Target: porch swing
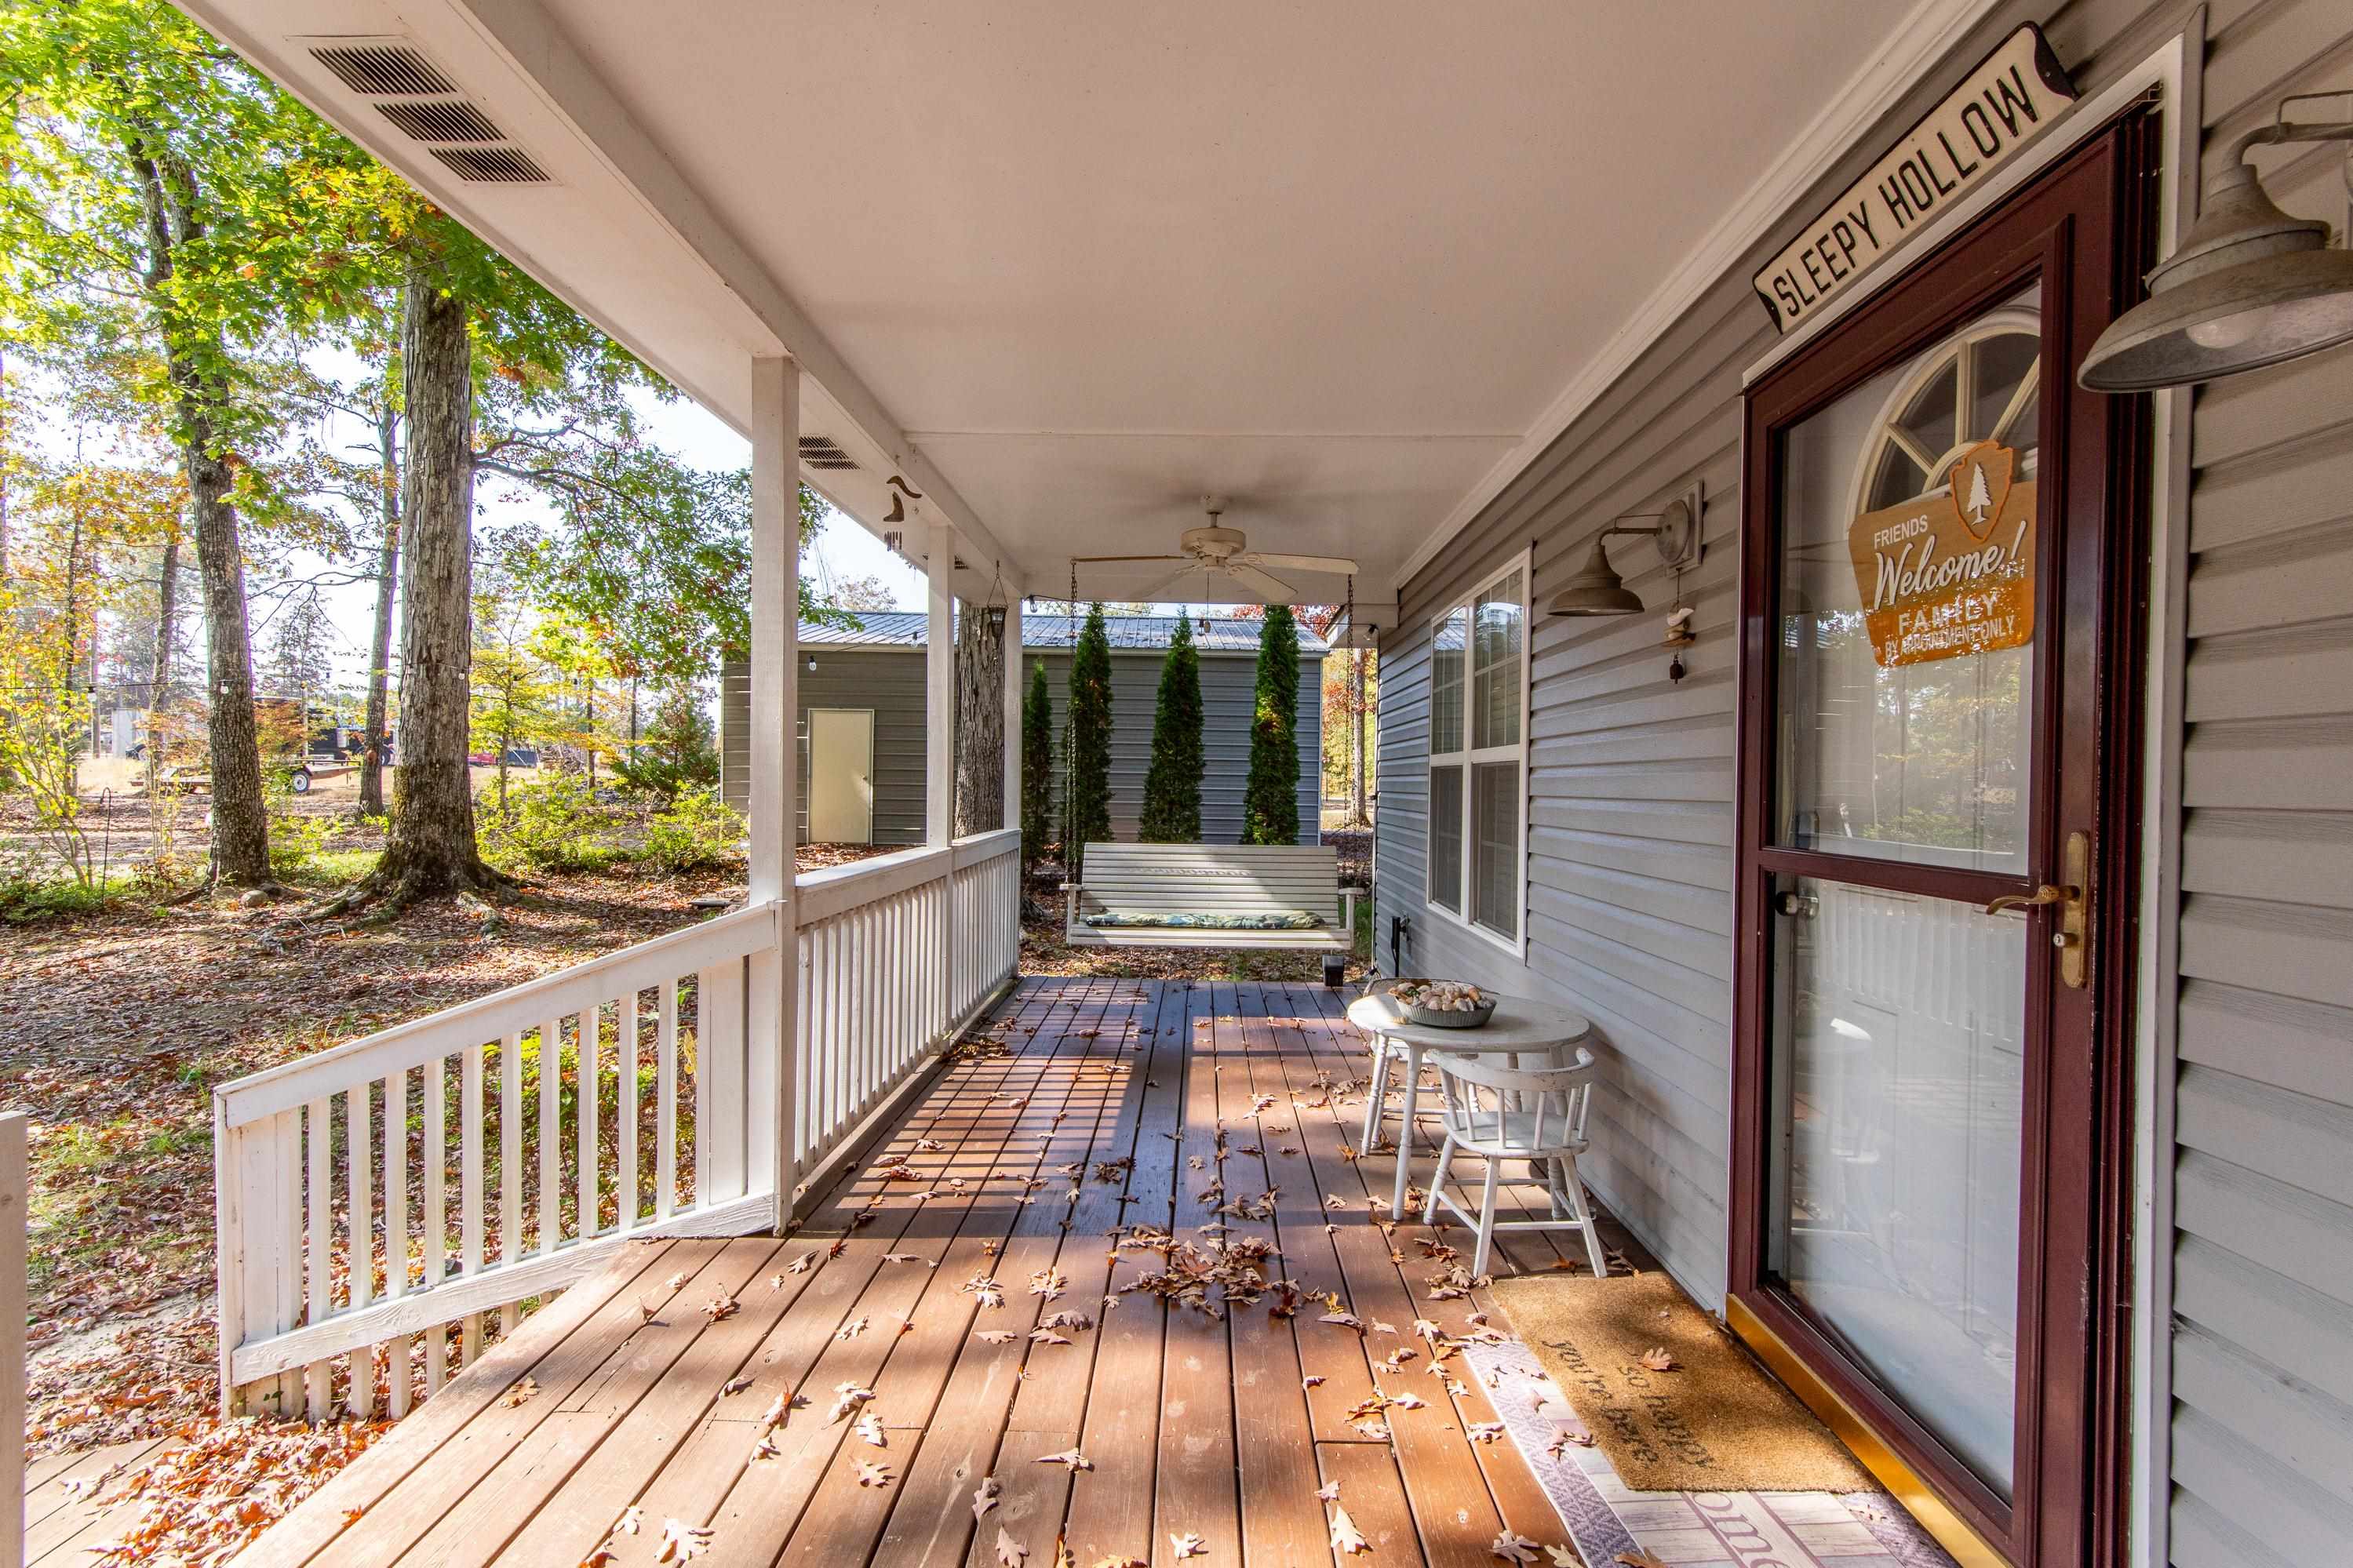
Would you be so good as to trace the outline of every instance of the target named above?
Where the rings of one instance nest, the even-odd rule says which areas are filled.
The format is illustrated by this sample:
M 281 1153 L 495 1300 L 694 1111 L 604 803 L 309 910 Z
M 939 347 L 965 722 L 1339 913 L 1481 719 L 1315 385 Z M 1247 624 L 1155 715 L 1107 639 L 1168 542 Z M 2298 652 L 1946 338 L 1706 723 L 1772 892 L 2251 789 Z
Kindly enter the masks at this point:
M 1344 983 L 1345 957 L 1353 951 L 1357 889 L 1340 885 L 1337 851 L 1323 845 L 1238 845 L 1128 843 L 1091 841 L 1083 847 L 1080 879 L 1064 881 L 1067 945 L 1082 948 L 1195 948 L 1233 952 L 1310 952 L 1323 954 L 1324 984 L 1335 989 Z M 1074 670 L 1077 644 L 1078 558 L 1071 559 L 1066 619 Z M 1063 800 L 1069 802 L 1075 781 L 1075 760 L 1066 743 Z M 1353 609 L 1353 565 L 1349 566 L 1348 607 Z M 1187 534 L 1187 547 L 1204 531 Z

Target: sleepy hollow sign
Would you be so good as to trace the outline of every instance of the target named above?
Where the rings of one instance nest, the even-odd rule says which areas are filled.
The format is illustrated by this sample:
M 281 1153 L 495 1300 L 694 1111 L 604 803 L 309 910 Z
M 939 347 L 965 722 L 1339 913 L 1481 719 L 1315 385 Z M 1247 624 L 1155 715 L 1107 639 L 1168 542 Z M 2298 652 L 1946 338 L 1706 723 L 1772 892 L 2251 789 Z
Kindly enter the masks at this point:
M 1849 528 L 1849 547 L 1876 662 L 1884 668 L 2021 646 L 2033 637 L 2037 483 L 2019 474 L 2016 450 L 1988 440 L 1964 450 L 1949 468 L 1950 489 L 1862 515 Z
M 2038 27 L 2031 24 L 2013 34 L 1869 171 L 1799 233 L 1799 237 L 1754 277 L 1754 285 L 1780 332 L 1813 319 L 1822 307 L 2048 128 L 2078 95 Z

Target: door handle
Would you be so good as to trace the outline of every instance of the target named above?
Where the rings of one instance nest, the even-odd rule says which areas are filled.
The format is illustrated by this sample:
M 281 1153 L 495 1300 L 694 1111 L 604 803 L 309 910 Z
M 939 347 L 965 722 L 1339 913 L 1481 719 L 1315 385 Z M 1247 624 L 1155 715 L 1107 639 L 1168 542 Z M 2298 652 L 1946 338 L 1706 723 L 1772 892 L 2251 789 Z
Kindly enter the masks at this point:
M 1989 915 L 2007 910 L 2057 906 L 2058 921 L 2051 941 L 2060 952 L 2060 980 L 2070 988 L 2082 989 L 2088 984 L 2091 898 L 2088 834 L 2079 831 L 2069 834 L 2065 847 L 2065 883 L 2039 885 L 2031 894 L 2000 896 L 1984 906 Z

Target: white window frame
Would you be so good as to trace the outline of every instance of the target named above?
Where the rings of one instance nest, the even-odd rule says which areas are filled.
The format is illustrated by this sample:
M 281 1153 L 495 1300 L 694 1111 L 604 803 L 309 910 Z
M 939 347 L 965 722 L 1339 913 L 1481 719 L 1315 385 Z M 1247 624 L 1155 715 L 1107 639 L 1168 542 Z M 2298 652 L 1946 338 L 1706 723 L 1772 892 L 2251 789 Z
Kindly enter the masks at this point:
M 1430 737 L 1425 761 L 1425 807 L 1431 816 L 1425 832 L 1424 906 L 1429 914 L 1470 933 L 1524 962 L 1528 942 L 1528 865 L 1533 642 L 1533 548 L 1529 547 L 1506 559 L 1431 615 L 1428 623 L 1431 667 L 1427 702 Z M 1518 740 L 1513 746 L 1470 747 L 1475 689 L 1475 633 L 1473 609 L 1478 600 L 1514 574 L 1519 574 L 1523 637 L 1521 649 Z M 1517 890 L 1514 937 L 1507 938 L 1473 919 L 1476 843 L 1472 832 L 1475 770 L 1479 765 L 1502 762 L 1515 763 L 1519 775 L 1515 883 Z M 1442 907 L 1433 900 L 1435 794 L 1429 782 L 1430 771 L 1442 766 L 1459 767 L 1461 775 L 1458 912 Z M 1451 750 L 1440 750 L 1436 723 L 1436 658 L 1438 638 L 1446 620 L 1460 612 L 1467 617 L 1461 682 L 1461 729 Z

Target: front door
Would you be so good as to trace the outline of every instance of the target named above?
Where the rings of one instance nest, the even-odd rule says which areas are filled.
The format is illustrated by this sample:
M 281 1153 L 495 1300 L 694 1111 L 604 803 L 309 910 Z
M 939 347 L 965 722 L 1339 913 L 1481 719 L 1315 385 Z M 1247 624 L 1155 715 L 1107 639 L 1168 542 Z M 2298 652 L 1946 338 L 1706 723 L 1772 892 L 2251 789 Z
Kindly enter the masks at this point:
M 809 839 L 814 843 L 865 844 L 872 841 L 872 752 L 874 713 L 871 710 L 810 709 L 808 718 L 810 771 L 808 806 Z
M 2099 1561 L 2122 1433 L 2116 1408 L 2129 1163 L 2128 1018 L 2136 821 L 2141 441 L 2137 405 L 2078 391 L 2073 367 L 2129 296 L 2145 248 L 2148 121 L 2138 115 L 2094 139 L 1752 389 L 1746 421 L 1739 981 L 1732 1286 L 1735 1321 L 1761 1327 L 2001 1560 L 2042 1568 Z

